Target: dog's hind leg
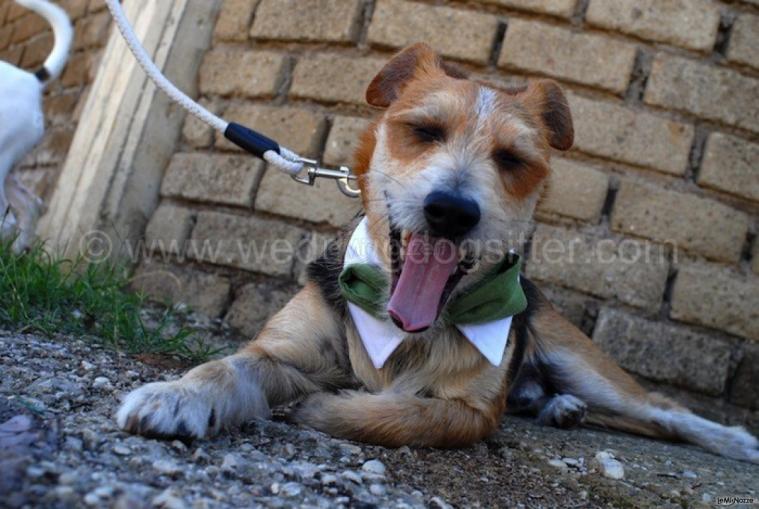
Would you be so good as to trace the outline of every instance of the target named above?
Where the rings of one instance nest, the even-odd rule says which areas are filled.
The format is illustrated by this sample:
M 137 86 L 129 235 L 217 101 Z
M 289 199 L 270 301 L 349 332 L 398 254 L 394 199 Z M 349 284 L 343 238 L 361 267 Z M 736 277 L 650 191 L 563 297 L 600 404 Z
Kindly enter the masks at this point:
M 10 178 L 9 174 L 13 166 L 13 162 L 8 154 L 4 154 L 0 150 L 0 240 L 9 239 L 16 231 L 16 217 L 10 209 L 10 205 L 6 193 L 6 187 L 8 178 Z
M 30 247 L 35 237 L 35 233 L 37 222 L 43 209 L 43 204 L 41 200 L 27 189 L 11 174 L 6 179 L 6 195 L 11 208 L 15 214 L 17 219 L 17 236 L 14 241 L 13 245 L 13 249 L 16 253 L 20 253 Z
M 546 304 L 534 317 L 532 324 L 532 338 L 535 346 L 530 361 L 536 362 L 547 376 L 550 384 L 558 394 L 568 394 L 585 402 L 590 407 L 587 422 L 654 437 L 685 441 L 696 444 L 712 452 L 732 458 L 759 463 L 759 441 L 741 427 L 728 427 L 697 416 L 684 407 L 656 393 L 650 393 L 643 388 L 608 357 L 583 333 Z

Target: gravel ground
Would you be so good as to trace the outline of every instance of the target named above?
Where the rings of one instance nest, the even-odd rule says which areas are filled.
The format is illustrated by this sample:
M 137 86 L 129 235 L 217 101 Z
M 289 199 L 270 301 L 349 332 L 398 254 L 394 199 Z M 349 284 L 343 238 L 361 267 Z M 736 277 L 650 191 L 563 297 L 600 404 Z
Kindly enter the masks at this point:
M 160 441 L 128 435 L 116 429 L 112 417 L 121 395 L 143 383 L 178 376 L 177 369 L 156 367 L 82 341 L 63 337 L 49 339 L 0 331 L 0 506 L 17 507 L 213 508 L 227 507 L 711 507 L 719 496 L 759 496 L 759 467 L 720 458 L 693 448 L 596 430 L 565 431 L 542 428 L 525 419 L 507 418 L 496 435 L 473 447 L 464 450 L 400 449 L 394 450 L 342 441 L 279 420 L 252 422 L 236 434 L 190 443 Z

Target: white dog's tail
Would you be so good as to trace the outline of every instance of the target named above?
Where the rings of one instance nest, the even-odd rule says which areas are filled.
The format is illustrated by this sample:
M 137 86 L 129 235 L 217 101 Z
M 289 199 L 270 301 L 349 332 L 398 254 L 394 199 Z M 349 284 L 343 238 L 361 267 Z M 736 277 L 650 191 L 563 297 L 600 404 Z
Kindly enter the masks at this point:
M 38 70 L 35 74 L 40 81 L 44 83 L 60 76 L 68 59 L 73 39 L 73 29 L 68 16 L 63 9 L 45 0 L 16 0 L 17 3 L 35 12 L 47 20 L 52 27 L 54 34 L 54 46 L 52 51 L 45 61 L 42 68 Z

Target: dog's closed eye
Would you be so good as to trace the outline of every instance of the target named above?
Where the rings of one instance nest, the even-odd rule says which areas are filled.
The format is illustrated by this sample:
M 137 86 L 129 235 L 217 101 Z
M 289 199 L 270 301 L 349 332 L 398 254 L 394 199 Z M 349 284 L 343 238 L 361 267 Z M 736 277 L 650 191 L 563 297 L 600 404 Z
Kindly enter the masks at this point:
M 440 126 L 432 124 L 421 124 L 419 125 L 411 125 L 409 126 L 413 134 L 418 141 L 422 143 L 432 143 L 445 141 L 446 137 L 446 133 L 444 128 Z
M 524 161 L 506 149 L 498 149 L 493 152 L 492 157 L 500 169 L 503 171 L 511 172 L 519 169 L 524 165 Z

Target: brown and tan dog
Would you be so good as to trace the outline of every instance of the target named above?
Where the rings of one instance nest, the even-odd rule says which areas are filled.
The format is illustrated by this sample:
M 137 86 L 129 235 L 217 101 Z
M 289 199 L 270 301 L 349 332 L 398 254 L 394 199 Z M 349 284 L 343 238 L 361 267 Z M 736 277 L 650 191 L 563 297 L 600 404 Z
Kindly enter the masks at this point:
M 758 441 L 740 427 L 726 427 L 699 417 L 668 399 L 644 390 L 567 320 L 560 316 L 525 277 L 521 281 L 528 303 L 527 309 L 514 316 L 505 352 L 499 365 L 493 365 L 455 328 L 438 319 L 449 297 L 466 292 L 491 266 L 475 249 L 481 262 L 473 267 L 459 264 L 444 293 L 433 284 L 420 293 L 435 300 L 434 305 L 399 297 L 400 309 L 391 309 L 390 315 L 407 336 L 379 370 L 371 360 L 338 287 L 346 243 L 336 245 L 309 267 L 310 281 L 266 326 L 259 336 L 234 355 L 196 367 L 177 381 L 152 383 L 129 393 L 117 415 L 118 426 L 131 432 L 152 435 L 204 437 L 269 414 L 269 407 L 300 399 L 293 420 L 335 436 L 389 446 L 413 445 L 443 447 L 465 446 L 494 433 L 505 410 L 532 412 L 544 423 L 565 427 L 587 421 L 649 436 L 688 441 L 728 457 L 759 463 Z M 544 79 L 519 90 L 501 90 L 472 80 L 448 66 L 427 46 L 419 43 L 397 54 L 369 85 L 368 104 L 385 109 L 363 138 L 356 160 L 369 235 L 376 246 L 388 246 L 392 237 L 406 239 L 424 234 L 471 245 L 498 245 L 503 253 L 516 248 L 529 229 L 534 208 L 550 170 L 549 150 L 568 150 L 573 142 L 573 126 L 565 97 L 556 83 Z M 397 297 L 406 266 L 381 249 L 379 263 L 393 284 L 389 298 Z

